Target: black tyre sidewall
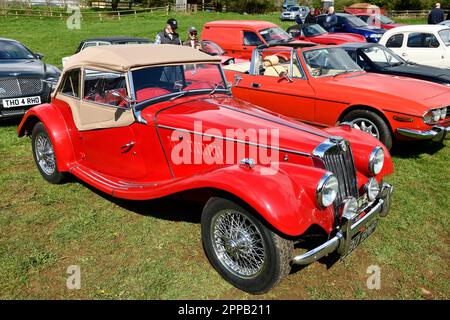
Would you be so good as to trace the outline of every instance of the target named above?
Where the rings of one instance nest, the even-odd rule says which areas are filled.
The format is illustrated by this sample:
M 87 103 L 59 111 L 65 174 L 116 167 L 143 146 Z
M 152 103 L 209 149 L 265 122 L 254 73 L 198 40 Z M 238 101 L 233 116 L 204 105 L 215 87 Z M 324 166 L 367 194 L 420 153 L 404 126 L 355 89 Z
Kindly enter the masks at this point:
M 209 260 L 214 267 L 223 278 L 238 288 L 249 293 L 256 294 L 264 293 L 271 289 L 278 281 L 279 275 L 281 271 L 279 267 L 280 254 L 276 248 L 272 233 L 269 229 L 265 226 L 252 214 L 234 202 L 221 198 L 212 198 L 206 205 L 201 218 L 202 236 L 203 247 Z M 211 242 L 211 232 L 210 232 L 212 220 L 216 213 L 225 209 L 233 209 L 245 215 L 250 221 L 256 225 L 260 232 L 266 249 L 266 259 L 264 263 L 263 269 L 259 275 L 252 279 L 246 279 L 238 277 L 232 273 L 218 260 Z
M 35 149 L 35 143 L 36 137 L 40 134 L 49 137 L 50 142 L 52 143 L 50 138 L 44 125 L 42 122 L 38 122 L 33 128 L 32 133 L 32 151 L 34 160 L 37 167 L 40 173 L 43 177 L 43 178 L 49 182 L 54 184 L 58 184 L 64 181 L 64 174 L 59 171 L 57 167 L 56 166 L 55 170 L 52 175 L 49 175 L 44 172 L 40 166 L 37 159 Z M 53 143 L 52 147 L 54 151 Z M 56 155 L 55 153 L 55 157 L 56 159 Z
M 361 118 L 368 119 L 376 125 L 380 135 L 380 140 L 389 150 L 392 146 L 392 134 L 390 129 L 387 123 L 380 116 L 373 112 L 368 110 L 354 110 L 345 116 L 343 120 L 352 122 L 354 119 Z

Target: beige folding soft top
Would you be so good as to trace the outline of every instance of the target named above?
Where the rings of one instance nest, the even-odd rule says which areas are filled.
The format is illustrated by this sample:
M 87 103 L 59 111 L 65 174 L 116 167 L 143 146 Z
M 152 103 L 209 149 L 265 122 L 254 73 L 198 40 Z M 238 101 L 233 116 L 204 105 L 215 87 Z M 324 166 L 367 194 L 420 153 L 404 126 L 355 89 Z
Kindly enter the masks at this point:
M 126 71 L 132 68 L 155 65 L 173 64 L 182 63 L 195 63 L 210 62 L 217 63 L 221 61 L 220 57 L 211 56 L 193 48 L 184 46 L 174 45 L 131 44 L 129 45 L 112 45 L 93 47 L 89 47 L 77 54 L 70 57 L 65 66 L 65 70 L 75 67 L 88 66 L 117 71 Z

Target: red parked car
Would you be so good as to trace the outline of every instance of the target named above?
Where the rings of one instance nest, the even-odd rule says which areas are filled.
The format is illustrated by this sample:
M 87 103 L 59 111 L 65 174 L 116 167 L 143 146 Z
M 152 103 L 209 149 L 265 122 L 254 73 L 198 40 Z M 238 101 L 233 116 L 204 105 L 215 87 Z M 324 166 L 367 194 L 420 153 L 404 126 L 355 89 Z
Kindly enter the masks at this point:
M 382 14 L 357 13 L 354 15 L 361 19 L 369 25 L 372 26 L 378 26 L 382 28 L 387 30 L 392 29 L 396 27 L 403 26 L 404 24 L 397 23 L 393 21 L 393 20 Z
M 265 111 L 231 96 L 219 59 L 188 47 L 165 45 L 130 45 L 126 46 L 103 46 L 87 49 L 69 59 L 50 103 L 31 108 L 24 117 L 18 128 L 18 136 L 31 135 L 33 157 L 42 176 L 51 183 L 61 183 L 67 175 L 72 174 L 93 187 L 114 197 L 135 200 L 153 199 L 175 194 L 192 195 L 204 202 L 201 224 L 204 249 L 211 263 L 224 278 L 237 287 L 251 293 L 267 292 L 289 273 L 292 264 L 308 264 L 332 253 L 343 258 L 372 233 L 379 220 L 389 213 L 392 187 L 382 180 L 394 170 L 389 153 L 376 138 L 345 126 L 322 130 Z M 294 242 L 308 241 L 312 235 L 324 240 L 322 244 L 302 254 L 294 255 Z
M 231 56 L 237 58 L 250 60 L 253 50 L 260 45 L 287 42 L 304 43 L 304 41 L 295 40 L 277 25 L 271 22 L 255 20 L 222 20 L 205 23 L 201 35 L 203 40 L 213 41 L 219 45 Z
M 450 90 L 446 87 L 435 83 L 414 79 L 381 74 L 367 73 L 340 48 L 331 46 L 318 46 L 298 49 L 287 45 L 283 47 L 260 48 L 255 51 L 251 62 L 245 71 L 239 64 L 226 67 L 228 80 L 239 79 L 238 84 L 233 87 L 233 95 L 270 110 L 321 127 L 334 126 L 339 123 L 347 122 L 356 128 L 371 134 L 390 148 L 394 138 L 403 140 L 422 139 L 431 139 L 441 142 L 450 130 Z M 280 55 L 285 62 L 279 62 Z M 291 57 L 286 61 L 286 56 Z
M 326 31 L 323 27 L 318 24 L 304 24 L 300 25 L 294 25 L 289 28 L 285 31 L 290 34 L 294 39 L 299 40 L 309 41 L 313 43 L 327 45 L 337 45 L 347 43 L 363 42 L 367 42 L 364 36 L 352 33 L 331 33 Z

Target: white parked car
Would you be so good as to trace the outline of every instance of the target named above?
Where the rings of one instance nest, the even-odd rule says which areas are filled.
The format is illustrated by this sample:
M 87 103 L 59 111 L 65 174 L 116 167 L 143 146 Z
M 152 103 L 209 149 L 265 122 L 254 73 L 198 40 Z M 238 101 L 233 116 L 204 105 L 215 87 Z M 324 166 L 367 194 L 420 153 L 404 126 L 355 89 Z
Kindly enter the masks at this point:
M 303 20 L 305 19 L 309 12 L 309 7 L 303 6 L 290 6 L 289 8 L 282 12 L 280 18 L 282 21 L 285 20 L 295 20 L 298 15 Z
M 450 68 L 450 27 L 442 25 L 409 25 L 395 28 L 387 31 L 382 37 L 379 43 L 384 45 L 406 60 L 412 62 L 425 65 Z

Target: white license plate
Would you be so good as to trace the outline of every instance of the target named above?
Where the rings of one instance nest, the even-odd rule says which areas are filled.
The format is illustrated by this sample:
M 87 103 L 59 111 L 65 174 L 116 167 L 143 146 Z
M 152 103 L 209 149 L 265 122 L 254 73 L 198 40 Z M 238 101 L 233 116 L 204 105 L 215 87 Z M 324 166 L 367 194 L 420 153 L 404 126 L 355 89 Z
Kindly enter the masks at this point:
M 20 98 L 4 99 L 2 100 L 4 109 L 5 108 L 11 108 L 25 106 L 36 105 L 41 103 L 41 99 L 40 96 L 36 96 L 32 97 L 24 97 Z

